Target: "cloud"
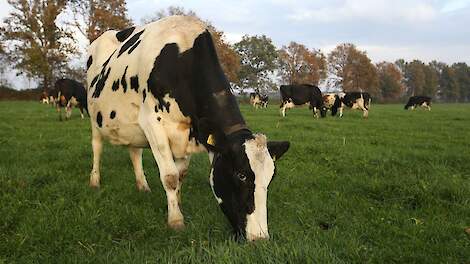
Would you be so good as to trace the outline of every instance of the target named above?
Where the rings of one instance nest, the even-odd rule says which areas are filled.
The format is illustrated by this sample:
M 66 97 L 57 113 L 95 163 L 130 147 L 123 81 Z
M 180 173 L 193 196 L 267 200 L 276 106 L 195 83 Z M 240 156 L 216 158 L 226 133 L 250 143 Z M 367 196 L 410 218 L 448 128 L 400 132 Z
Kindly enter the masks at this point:
M 451 12 L 459 10 L 468 7 L 466 6 L 470 6 L 470 0 L 446 0 L 443 7 L 442 8 L 442 12 Z
M 305 21 L 316 22 L 341 22 L 359 20 L 368 20 L 376 22 L 380 22 L 393 23 L 402 21 L 413 22 L 424 22 L 432 20 L 436 18 L 438 14 L 437 8 L 427 1 L 413 1 L 397 0 L 393 1 L 381 0 L 345 0 L 335 4 L 318 8 L 306 9 L 302 8 L 294 10 L 287 17 L 290 21 L 299 22 Z

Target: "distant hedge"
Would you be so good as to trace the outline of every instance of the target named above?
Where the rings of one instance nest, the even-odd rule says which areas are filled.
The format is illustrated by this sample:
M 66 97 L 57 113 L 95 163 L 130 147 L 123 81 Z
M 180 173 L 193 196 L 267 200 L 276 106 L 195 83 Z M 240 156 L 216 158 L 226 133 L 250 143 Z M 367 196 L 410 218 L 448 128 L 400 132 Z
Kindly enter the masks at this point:
M 0 85 L 0 101 L 17 100 L 28 100 L 39 101 L 41 97 L 42 91 L 41 89 L 32 89 L 20 90 L 16 90 L 6 87 L 1 87 Z

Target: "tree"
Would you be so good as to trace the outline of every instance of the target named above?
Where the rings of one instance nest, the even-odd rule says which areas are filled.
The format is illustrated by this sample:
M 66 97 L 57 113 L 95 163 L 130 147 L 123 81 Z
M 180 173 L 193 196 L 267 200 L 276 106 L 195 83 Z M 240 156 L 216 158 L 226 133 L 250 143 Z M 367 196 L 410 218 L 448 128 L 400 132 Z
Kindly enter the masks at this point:
M 155 14 L 148 16 L 145 17 L 141 20 L 142 24 L 147 24 L 161 19 L 165 17 L 176 15 L 190 16 L 197 17 L 198 17 L 196 13 L 194 11 L 190 10 L 186 10 L 182 7 L 178 6 L 170 6 L 166 9 L 161 9 L 155 12 Z
M 240 68 L 240 58 L 236 52 L 230 44 L 225 41 L 224 31 L 219 30 L 208 21 L 205 21 L 211 33 L 215 46 L 216 50 L 221 66 L 229 81 L 233 83 L 239 83 L 238 73 Z M 194 11 L 190 10 L 186 10 L 182 7 L 176 6 L 170 6 L 166 9 L 162 9 L 156 12 L 154 15 L 145 17 L 141 22 L 145 24 L 153 22 L 168 16 L 177 15 L 191 16 L 200 19 Z
M 452 65 L 453 72 L 454 71 L 455 72 L 455 76 L 458 83 L 458 85 L 460 89 L 460 96 L 459 101 L 464 102 L 468 102 L 470 99 L 470 69 L 467 65 L 466 63 L 456 63 Z
M 1 42 L 0 45 L 0 87 L 8 87 L 9 85 L 7 80 L 5 77 L 6 65 L 8 65 L 7 60 L 7 58 L 5 50 Z
M 132 25 L 132 23 L 127 14 L 127 9 L 125 0 L 115 0 L 111 1 L 101 0 L 69 0 L 71 9 L 73 16 L 73 22 L 70 23 L 77 28 L 89 41 L 91 43 L 104 32 L 111 29 L 121 30 Z
M 409 96 L 422 95 L 423 93 L 426 80 L 425 77 L 425 70 L 424 72 L 425 65 L 424 63 L 418 60 L 413 60 L 413 61 L 406 64 L 405 77 L 406 75 L 406 82 L 408 90 L 407 93 Z
M 328 67 L 330 75 L 330 84 L 337 88 L 345 92 L 350 91 L 364 91 L 368 92 L 373 96 L 379 96 L 377 72 L 375 67 L 364 51 L 359 51 L 354 44 L 347 43 L 338 45 L 328 56 Z
M 389 101 L 397 101 L 402 95 L 405 89 L 402 81 L 403 77 L 402 73 L 398 67 L 394 64 L 387 62 L 382 62 L 377 65 L 377 70 L 379 82 L 379 87 L 381 94 L 382 99 Z
M 449 102 L 457 102 L 459 98 L 460 94 L 460 89 L 456 74 L 453 68 L 446 65 L 443 69 L 442 72 L 440 80 L 440 86 L 442 90 L 442 94 L 445 100 Z
M 4 21 L 5 25 L 3 29 L 3 39 L 6 43 L 6 52 L 13 68 L 17 69 L 20 73 L 40 80 L 44 90 L 48 90 L 57 75 L 67 67 L 66 63 L 70 55 L 74 53 L 76 50 L 73 44 L 74 40 L 71 33 L 65 29 L 58 26 L 56 20 L 59 15 L 66 7 L 66 0 L 8 0 L 8 2 L 14 9 Z
M 439 88 L 439 72 L 433 67 L 432 67 L 430 63 L 429 65 L 424 65 L 424 69 L 425 82 L 422 94 L 427 96 L 434 97 L 435 97 Z
M 264 35 L 260 36 L 251 36 L 245 35 L 240 42 L 234 44 L 234 48 L 238 53 L 241 59 L 241 65 L 239 75 L 240 80 L 238 84 L 239 88 L 243 91 L 249 88 L 254 88 L 257 92 L 271 90 L 275 87 L 272 76 L 277 67 L 277 54 L 276 47 L 273 45 L 272 40 Z
M 326 69 L 326 58 L 320 51 L 314 50 L 310 50 L 303 45 L 295 42 L 291 42 L 288 47 L 284 46 L 278 52 L 280 68 L 279 73 L 285 83 L 292 84 L 300 84 L 305 83 L 317 85 L 320 81 L 325 79 L 327 74 Z

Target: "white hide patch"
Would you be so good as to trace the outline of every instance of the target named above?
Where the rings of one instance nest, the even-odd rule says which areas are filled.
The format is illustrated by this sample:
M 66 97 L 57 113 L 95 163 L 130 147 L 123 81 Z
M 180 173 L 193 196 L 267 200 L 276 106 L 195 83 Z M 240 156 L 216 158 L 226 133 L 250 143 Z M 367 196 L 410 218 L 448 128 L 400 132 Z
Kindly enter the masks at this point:
M 326 94 L 323 98 L 324 103 L 325 107 L 330 108 L 334 105 L 335 101 L 335 94 Z
M 265 239 L 269 238 L 267 219 L 267 189 L 274 173 L 274 163 L 267 148 L 266 136 L 260 134 L 256 134 L 254 139 L 246 141 L 244 145 L 245 147 L 245 151 L 249 160 L 250 166 L 255 175 L 255 181 L 254 202 L 255 208 L 252 214 L 247 216 L 246 237 L 250 242 L 257 239 Z

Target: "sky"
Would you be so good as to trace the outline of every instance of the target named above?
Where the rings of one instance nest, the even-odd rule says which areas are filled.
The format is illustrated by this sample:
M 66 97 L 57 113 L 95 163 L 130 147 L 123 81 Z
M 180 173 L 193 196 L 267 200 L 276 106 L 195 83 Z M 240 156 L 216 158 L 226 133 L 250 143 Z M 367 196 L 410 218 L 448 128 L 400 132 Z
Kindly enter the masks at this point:
M 463 62 L 470 64 L 470 0 L 292 0 L 127 0 L 129 15 L 137 25 L 143 18 L 171 5 L 193 10 L 200 17 L 211 22 L 217 28 L 224 31 L 229 42 L 234 43 L 240 40 L 243 35 L 265 35 L 271 38 L 277 47 L 287 46 L 291 40 L 327 53 L 340 43 L 354 43 L 360 50 L 365 50 L 373 62 L 394 61 L 399 58 L 407 60 L 419 59 L 426 62 L 436 60 L 448 63 Z M 6 0 L 0 0 L 0 17 L 4 18 L 10 10 Z

